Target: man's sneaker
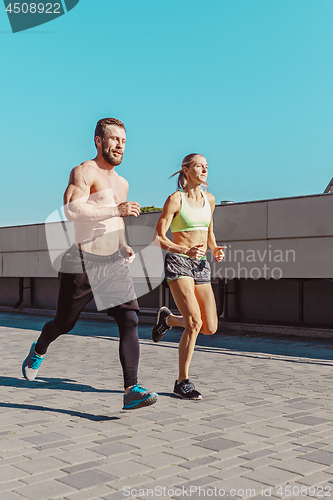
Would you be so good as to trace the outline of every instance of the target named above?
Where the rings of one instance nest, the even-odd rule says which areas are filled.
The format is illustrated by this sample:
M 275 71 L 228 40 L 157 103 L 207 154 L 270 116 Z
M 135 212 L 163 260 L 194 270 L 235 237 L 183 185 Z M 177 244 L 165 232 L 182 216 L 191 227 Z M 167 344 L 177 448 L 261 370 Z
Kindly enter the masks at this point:
M 32 381 L 36 378 L 38 370 L 45 356 L 40 356 L 35 353 L 35 347 L 37 343 L 38 342 L 34 342 L 31 347 L 30 351 L 28 355 L 24 361 L 22 365 L 22 373 L 23 375 L 27 380 Z
M 157 317 L 157 322 L 152 331 L 152 340 L 156 343 L 160 341 L 163 337 L 166 331 L 170 330 L 173 327 L 170 327 L 167 323 L 167 318 L 170 316 L 171 312 L 168 308 L 164 306 L 159 309 Z
M 124 404 L 123 409 L 127 410 L 140 408 L 146 406 L 154 404 L 158 399 L 158 394 L 153 392 L 149 392 L 144 388 L 137 384 L 130 389 L 127 395 L 124 395 Z
M 202 399 L 202 395 L 196 390 L 194 384 L 187 379 L 186 379 L 177 384 L 177 380 L 176 380 L 173 393 L 174 395 L 183 399 L 194 400 L 200 400 Z

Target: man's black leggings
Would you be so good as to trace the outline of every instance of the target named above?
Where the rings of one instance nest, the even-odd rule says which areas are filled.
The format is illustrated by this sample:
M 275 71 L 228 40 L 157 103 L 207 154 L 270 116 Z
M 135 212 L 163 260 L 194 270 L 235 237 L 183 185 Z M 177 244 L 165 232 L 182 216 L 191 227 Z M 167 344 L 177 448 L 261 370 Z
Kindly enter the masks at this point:
M 74 327 L 85 305 L 93 299 L 98 300 L 102 297 L 101 303 L 114 304 L 107 307 L 107 314 L 113 317 L 118 324 L 120 341 L 119 350 L 120 361 L 123 369 L 124 383 L 125 388 L 137 384 L 137 374 L 139 359 L 139 342 L 137 329 L 138 323 L 137 312 L 139 308 L 135 295 L 133 283 L 128 271 L 118 253 L 108 256 L 98 256 L 79 251 L 74 245 L 64 256 L 62 264 L 63 268 L 70 265 L 70 271 L 81 268 L 84 272 L 59 272 L 60 285 L 55 319 L 45 324 L 36 345 L 35 351 L 41 355 L 45 354 L 49 345 L 61 335 L 70 332 Z M 90 283 L 93 282 L 93 291 Z M 87 268 L 89 275 L 85 272 Z M 84 263 L 82 257 L 84 253 Z
M 139 359 L 139 342 L 137 329 L 138 323 L 137 312 L 133 310 L 113 308 L 108 314 L 113 316 L 118 325 L 120 342 L 119 343 L 119 356 L 123 371 L 124 383 L 124 388 L 137 384 L 137 375 Z M 69 332 L 74 326 L 68 330 L 68 325 L 57 325 L 54 319 L 44 325 L 43 329 L 39 338 L 35 349 L 38 354 L 42 355 L 46 353 L 49 345 L 61 335 Z

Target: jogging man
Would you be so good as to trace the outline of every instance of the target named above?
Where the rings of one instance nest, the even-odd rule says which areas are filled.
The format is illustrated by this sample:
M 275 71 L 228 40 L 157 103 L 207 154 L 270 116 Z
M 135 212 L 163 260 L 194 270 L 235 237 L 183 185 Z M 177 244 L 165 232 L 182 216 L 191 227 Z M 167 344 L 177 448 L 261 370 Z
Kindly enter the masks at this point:
M 67 333 L 73 329 L 85 305 L 94 297 L 98 310 L 107 310 L 107 314 L 114 318 L 119 328 L 119 355 L 123 371 L 125 392 L 123 409 L 132 409 L 153 404 L 158 400 L 158 394 L 149 392 L 138 384 L 137 375 L 139 359 L 139 342 L 137 329 L 138 323 L 137 314 L 139 308 L 132 281 L 126 264 L 131 263 L 135 256 L 133 250 L 125 241 L 124 217 L 132 216 L 137 217 L 140 212 L 140 205 L 135 202 L 127 202 L 128 182 L 115 171 L 115 167 L 121 164 L 125 148 L 126 134 L 124 123 L 114 118 L 106 118 L 98 121 L 95 131 L 95 145 L 97 149 L 97 156 L 92 160 L 84 162 L 71 171 L 67 188 L 64 195 L 64 208 L 67 219 L 74 222 L 75 244 L 64 254 L 59 275 L 60 285 L 56 315 L 53 320 L 45 324 L 38 340 L 32 344 L 30 351 L 22 366 L 23 376 L 30 381 L 34 380 L 49 345 L 61 335 Z

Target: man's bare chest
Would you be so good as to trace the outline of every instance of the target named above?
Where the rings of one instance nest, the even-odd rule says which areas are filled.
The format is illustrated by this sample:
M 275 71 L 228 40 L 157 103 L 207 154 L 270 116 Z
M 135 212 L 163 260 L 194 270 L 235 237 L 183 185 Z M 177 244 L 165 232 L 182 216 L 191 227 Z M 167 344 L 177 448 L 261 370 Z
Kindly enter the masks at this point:
M 127 193 L 123 183 L 121 182 L 119 178 L 114 178 L 110 179 L 107 175 L 101 175 L 96 178 L 94 183 L 91 187 L 91 197 L 98 203 L 110 203 L 114 202 L 118 205 L 123 202 L 126 201 Z

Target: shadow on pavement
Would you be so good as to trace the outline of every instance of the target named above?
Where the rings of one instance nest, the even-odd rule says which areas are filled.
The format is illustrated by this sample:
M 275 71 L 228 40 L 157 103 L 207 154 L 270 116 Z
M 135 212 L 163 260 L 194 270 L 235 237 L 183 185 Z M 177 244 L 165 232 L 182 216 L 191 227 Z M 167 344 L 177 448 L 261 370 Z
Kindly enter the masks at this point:
M 48 389 L 50 390 L 55 389 L 67 391 L 85 392 L 96 393 L 118 393 L 123 394 L 123 391 L 117 390 L 97 389 L 89 385 L 77 383 L 73 380 L 68 379 L 52 378 L 38 377 L 33 381 L 28 381 L 24 379 L 20 379 L 12 377 L 8 377 L 0 376 L 0 386 L 21 387 L 31 388 L 38 389 Z
M 220 348 L 241 353 L 263 353 L 267 354 L 326 360 L 333 360 L 333 339 L 295 337 L 297 336 L 277 336 L 266 334 L 257 334 L 253 332 L 236 332 L 232 334 L 228 331 L 220 330 L 217 334 L 210 336 L 199 335 L 196 346 Z M 76 326 L 68 335 L 91 336 L 97 336 L 102 339 L 118 339 L 118 328 L 114 322 L 101 322 L 89 320 L 79 320 Z M 52 318 L 12 313 L 0 313 L 0 335 L 1 328 L 15 328 L 19 329 L 41 331 L 44 324 Z M 182 333 L 180 329 L 174 328 L 168 331 L 163 339 L 164 342 L 173 342 L 178 343 Z M 151 333 L 152 325 L 139 325 L 139 337 L 143 340 L 151 340 Z
M 65 414 L 82 418 L 87 419 L 93 421 L 100 421 L 119 420 L 119 417 L 109 416 L 95 415 L 88 413 L 81 412 L 73 410 L 68 410 L 56 408 L 52 408 L 43 406 L 29 404 L 25 404 L 7 403 L 0 402 L 0 408 L 5 408 L 10 409 L 8 408 L 23 410 L 27 410 L 42 411 L 58 413 Z

